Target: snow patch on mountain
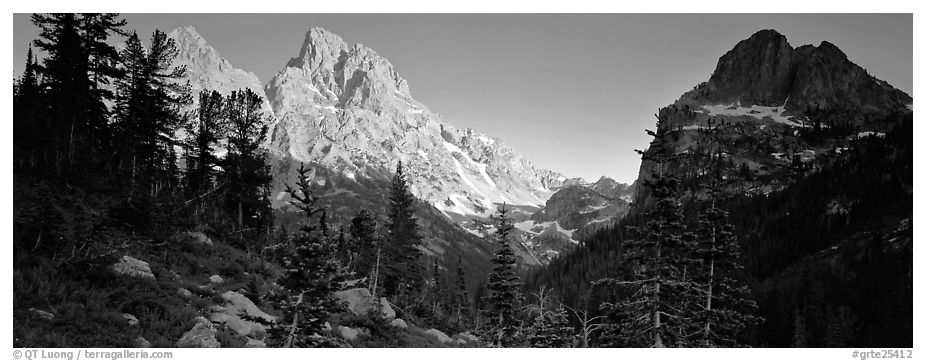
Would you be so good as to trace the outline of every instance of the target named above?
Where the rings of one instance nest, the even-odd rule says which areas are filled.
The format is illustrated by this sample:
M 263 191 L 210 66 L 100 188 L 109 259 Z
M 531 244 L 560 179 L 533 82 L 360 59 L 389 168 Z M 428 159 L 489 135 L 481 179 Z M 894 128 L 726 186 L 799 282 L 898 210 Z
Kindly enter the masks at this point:
M 795 120 L 793 116 L 785 116 L 781 113 L 785 112 L 785 104 L 777 106 L 765 106 L 755 105 L 744 107 L 738 104 L 729 104 L 703 105 L 701 110 L 694 110 L 700 113 L 706 112 L 710 115 L 718 115 L 735 117 L 744 116 L 748 116 L 757 119 L 771 119 L 772 121 L 790 126 L 803 127 L 804 125 L 800 122 Z

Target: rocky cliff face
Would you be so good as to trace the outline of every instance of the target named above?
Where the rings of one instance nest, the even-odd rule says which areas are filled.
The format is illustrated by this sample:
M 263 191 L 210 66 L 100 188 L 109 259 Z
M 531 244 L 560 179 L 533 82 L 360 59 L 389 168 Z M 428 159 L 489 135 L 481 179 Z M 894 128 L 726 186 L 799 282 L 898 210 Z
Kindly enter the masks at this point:
M 703 92 L 704 97 L 714 103 L 769 106 L 783 105 L 787 109 L 794 112 L 805 112 L 810 108 L 831 109 L 838 108 L 863 110 L 867 111 L 889 109 L 910 103 L 911 97 L 886 83 L 869 75 L 867 71 L 848 60 L 846 54 L 833 44 L 824 40 L 819 46 L 805 45 L 794 49 L 783 35 L 773 30 L 763 30 L 742 41 L 721 57 Z
M 661 150 L 677 156 L 668 166 L 690 182 L 695 182 L 706 174 L 706 160 L 712 157 L 722 157 L 728 172 L 724 175 L 738 191 L 768 193 L 793 181 L 798 174 L 819 168 L 822 163 L 833 161 L 859 138 L 882 135 L 898 124 L 899 115 L 912 111 L 912 97 L 876 78 L 854 63 L 837 46 L 825 41 L 818 46 L 806 45 L 794 49 L 784 36 L 773 30 L 763 30 L 742 41 L 721 57 L 710 79 L 684 94 L 674 103 L 660 110 L 658 114 L 657 134 L 668 141 L 663 144 L 651 144 L 644 158 L 651 157 Z M 643 160 L 639 180 L 647 178 L 653 166 L 651 161 Z

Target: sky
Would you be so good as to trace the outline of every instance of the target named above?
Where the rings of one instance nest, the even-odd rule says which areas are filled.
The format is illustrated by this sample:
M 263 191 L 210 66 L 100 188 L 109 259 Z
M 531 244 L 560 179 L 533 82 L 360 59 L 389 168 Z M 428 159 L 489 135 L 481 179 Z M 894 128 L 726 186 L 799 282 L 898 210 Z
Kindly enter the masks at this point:
M 709 78 L 719 57 L 758 30 L 772 28 L 785 35 L 793 47 L 829 41 L 840 47 L 854 63 L 912 96 L 913 20 L 912 14 L 124 14 L 130 28 L 147 38 L 156 27 L 165 31 L 190 24 L 235 67 L 254 72 L 264 84 L 298 53 L 309 27 L 318 25 L 339 35 L 349 43 L 363 43 L 389 60 L 408 83 L 413 97 L 452 124 L 474 129 L 505 141 L 537 166 L 593 181 L 604 175 L 626 183 L 636 180 L 641 162 L 634 149 L 645 149 L 650 139 L 643 130 L 654 129 L 658 109 L 675 101 L 681 94 Z M 13 14 L 14 77 L 21 74 L 27 47 L 37 32 L 25 14 Z

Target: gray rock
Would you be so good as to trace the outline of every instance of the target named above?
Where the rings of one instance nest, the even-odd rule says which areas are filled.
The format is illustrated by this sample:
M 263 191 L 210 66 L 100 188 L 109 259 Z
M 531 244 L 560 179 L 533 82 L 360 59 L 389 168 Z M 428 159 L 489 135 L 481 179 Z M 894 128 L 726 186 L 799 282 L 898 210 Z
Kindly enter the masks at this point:
M 335 298 L 342 302 L 346 302 L 350 311 L 354 314 L 360 316 L 367 316 L 372 310 L 379 310 L 382 314 L 384 319 L 389 320 L 393 319 L 396 314 L 386 298 L 375 299 L 366 288 L 355 288 L 337 292 L 334 294 Z
M 127 313 L 123 313 L 122 316 L 127 322 L 128 326 L 135 326 L 139 325 L 139 320 L 133 315 Z
M 209 246 L 213 246 L 213 241 L 207 236 L 203 233 L 198 231 L 191 231 L 184 233 L 184 237 L 189 241 L 194 244 L 200 244 Z
M 462 332 L 455 335 L 454 336 L 455 338 L 462 339 L 472 342 L 477 342 L 479 341 L 478 337 L 474 336 L 472 333 L 468 332 Z
M 408 324 L 403 320 L 399 318 L 396 318 L 391 321 L 389 325 L 393 327 L 404 329 L 408 329 Z
M 182 335 L 182 336 L 176 343 L 176 347 L 181 348 L 218 348 L 222 347 L 216 338 L 216 330 L 213 324 L 207 319 L 203 317 L 197 317 L 194 327 Z
M 245 296 L 237 292 L 229 291 L 222 294 L 221 297 L 226 303 L 221 306 L 216 305 L 211 309 L 213 313 L 208 317 L 212 322 L 223 324 L 240 335 L 244 336 L 261 338 L 266 332 L 266 328 L 263 324 L 245 319 L 242 315 L 268 323 L 275 322 L 276 318 L 259 309 L 252 301 Z
M 250 338 L 247 338 L 247 340 L 245 346 L 247 348 L 266 348 L 266 343 L 263 341 Z
M 29 311 L 35 314 L 39 317 L 46 320 L 53 320 L 56 316 L 50 312 L 34 308 L 29 308 Z
M 147 340 L 143 337 L 140 336 L 136 338 L 134 342 L 134 346 L 138 348 L 148 348 L 152 347 L 152 344 Z
M 137 259 L 127 255 L 124 255 L 120 261 L 113 265 L 113 269 L 117 274 L 132 277 L 142 278 L 146 280 L 155 281 L 155 277 L 152 272 L 148 263 Z
M 395 319 L 396 314 L 389 301 L 384 297 L 380 297 L 380 303 L 381 311 L 385 319 Z
M 367 281 L 366 277 L 359 279 L 348 280 L 341 282 L 342 289 L 343 288 L 355 288 L 359 285 Z
M 338 330 L 340 337 L 348 341 L 352 341 L 356 339 L 361 333 L 359 330 L 348 327 L 342 326 L 338 326 Z
M 218 275 L 214 275 L 209 277 L 209 280 L 212 284 L 219 285 L 224 283 L 224 279 L 220 276 Z
M 178 290 L 177 291 L 179 296 L 185 299 L 191 299 L 193 296 L 192 292 L 184 288 L 178 288 Z
M 433 328 L 426 331 L 425 332 L 426 335 L 429 335 L 435 337 L 439 341 L 442 343 L 449 343 L 453 341 L 451 338 L 444 333 L 436 329 L 433 329 Z

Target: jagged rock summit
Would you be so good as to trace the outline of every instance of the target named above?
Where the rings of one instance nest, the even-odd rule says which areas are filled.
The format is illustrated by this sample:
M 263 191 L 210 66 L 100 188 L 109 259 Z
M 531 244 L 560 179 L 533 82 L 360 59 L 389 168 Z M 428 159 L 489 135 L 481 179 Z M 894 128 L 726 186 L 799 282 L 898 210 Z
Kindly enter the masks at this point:
M 276 74 L 264 88 L 279 122 L 271 136 L 271 149 L 284 161 L 277 165 L 278 172 L 292 176 L 297 162 L 316 164 L 353 179 L 388 179 L 399 161 L 403 162 L 414 194 L 447 215 L 484 216 L 494 213 L 497 203 L 540 206 L 566 178 L 556 173 L 536 168 L 522 156 L 499 140 L 471 130 L 454 127 L 412 97 L 407 81 L 400 77 L 389 61 L 361 44 L 350 45 L 337 35 L 318 27 L 309 30 L 297 56 L 288 61 L 285 68 Z
M 201 90 L 215 90 L 225 95 L 233 91 L 248 88 L 264 97 L 262 84 L 254 73 L 236 68 L 215 49 L 191 26 L 187 26 L 174 29 L 168 33 L 168 37 L 174 40 L 178 50 L 178 54 L 174 61 L 174 66 L 185 66 L 188 74 L 186 78 L 190 83 L 194 96 L 194 100 L 199 101 L 197 96 Z
M 872 76 L 864 69 L 849 60 L 846 54 L 830 42 L 822 41 L 819 46 L 805 45 L 795 48 L 790 45 L 785 36 L 774 30 L 766 29 L 757 32 L 750 37 L 738 43 L 735 47 L 720 58 L 714 72 L 701 93 L 714 103 L 769 106 L 783 106 L 790 111 L 803 112 L 812 108 L 831 109 L 835 108 L 864 110 L 868 111 L 889 109 L 911 103 L 911 99 L 907 94 Z

